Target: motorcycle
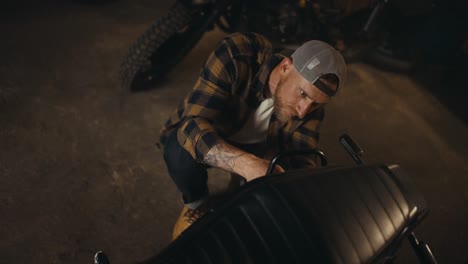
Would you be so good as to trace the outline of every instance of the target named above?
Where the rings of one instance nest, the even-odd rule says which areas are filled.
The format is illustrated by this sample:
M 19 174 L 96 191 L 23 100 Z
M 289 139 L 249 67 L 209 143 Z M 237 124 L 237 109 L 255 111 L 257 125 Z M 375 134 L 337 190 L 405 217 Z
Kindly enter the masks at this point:
M 420 263 L 433 264 L 437 263 L 428 245 L 416 237 L 414 229 L 428 215 L 428 209 L 422 196 L 414 187 L 409 178 L 398 165 L 365 165 L 362 156 L 363 150 L 346 134 L 340 137 L 340 141 L 356 163 L 354 167 L 327 167 L 327 159 L 324 153 L 315 149 L 291 152 L 276 156 L 271 162 L 266 176 L 247 183 L 208 212 L 193 224 L 159 254 L 141 263 L 149 264 L 163 263 L 393 263 L 404 239 L 408 239 Z M 271 175 L 276 162 L 284 156 L 316 154 L 320 159 L 322 168 L 294 170 L 279 174 Z M 95 253 L 95 264 L 109 264 L 109 259 L 102 251 Z
M 294 45 L 312 39 L 319 39 L 330 43 L 343 53 L 348 62 L 356 60 L 367 50 L 382 42 L 384 30 L 375 30 L 381 25 L 380 21 L 389 0 L 350 0 L 338 1 L 294 0 L 260 0 L 254 1 L 240 0 L 236 1 L 228 0 L 177 0 L 166 15 L 154 22 L 149 29 L 144 32 L 128 51 L 121 64 L 120 73 L 122 89 L 135 91 L 150 88 L 169 72 L 175 65 L 183 59 L 202 37 L 205 32 L 211 30 L 216 26 L 225 32 L 247 31 L 258 32 L 271 40 L 275 47 L 280 48 L 289 45 Z

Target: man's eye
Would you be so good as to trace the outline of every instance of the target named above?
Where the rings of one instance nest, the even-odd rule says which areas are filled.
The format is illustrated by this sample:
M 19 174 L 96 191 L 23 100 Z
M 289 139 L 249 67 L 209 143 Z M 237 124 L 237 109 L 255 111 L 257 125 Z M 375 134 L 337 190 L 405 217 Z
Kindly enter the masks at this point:
M 303 97 L 307 97 L 307 95 L 304 90 L 300 89 L 300 96 Z

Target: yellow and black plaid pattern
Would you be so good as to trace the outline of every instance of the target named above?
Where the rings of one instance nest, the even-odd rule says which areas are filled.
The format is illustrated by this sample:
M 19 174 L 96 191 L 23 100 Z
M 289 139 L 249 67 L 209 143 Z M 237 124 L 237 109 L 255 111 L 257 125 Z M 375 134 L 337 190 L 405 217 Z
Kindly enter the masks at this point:
M 272 45 L 267 39 L 260 35 L 253 33 L 235 33 L 223 39 L 210 55 L 201 70 L 200 75 L 192 90 L 170 117 L 163 128 L 161 138 L 162 144 L 170 131 L 177 129 L 178 142 L 197 160 L 201 161 L 211 148 L 219 141 L 232 135 L 240 129 L 249 116 L 268 95 L 267 86 L 269 74 L 278 63 L 282 60 L 283 56 L 279 54 L 273 54 Z M 309 114 L 303 119 L 293 119 L 284 124 L 280 124 L 273 113 L 270 123 L 267 139 L 268 153 L 273 154 L 281 150 L 316 148 L 318 139 L 318 127 L 324 115 L 323 107 Z M 313 158 L 300 158 L 295 160 L 296 166 L 315 165 Z

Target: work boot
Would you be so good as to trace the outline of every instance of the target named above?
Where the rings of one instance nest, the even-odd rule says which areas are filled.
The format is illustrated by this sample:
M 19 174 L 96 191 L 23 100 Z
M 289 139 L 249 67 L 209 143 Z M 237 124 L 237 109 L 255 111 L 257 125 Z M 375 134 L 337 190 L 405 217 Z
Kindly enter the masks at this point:
M 207 210 L 206 206 L 202 205 L 200 206 L 196 209 L 191 209 L 188 207 L 184 205 L 184 206 L 180 215 L 173 229 L 173 232 L 172 237 L 173 241 L 177 239 L 178 236 L 190 226 L 197 220 L 203 216 L 206 212 Z

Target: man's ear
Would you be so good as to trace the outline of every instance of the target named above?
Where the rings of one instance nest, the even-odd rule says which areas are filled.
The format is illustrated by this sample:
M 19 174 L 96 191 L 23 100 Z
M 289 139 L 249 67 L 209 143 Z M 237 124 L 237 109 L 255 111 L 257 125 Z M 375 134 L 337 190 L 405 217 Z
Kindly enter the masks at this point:
M 293 66 L 291 58 L 287 57 L 283 58 L 283 59 L 280 64 L 281 72 L 284 73 L 291 69 L 292 65 Z

